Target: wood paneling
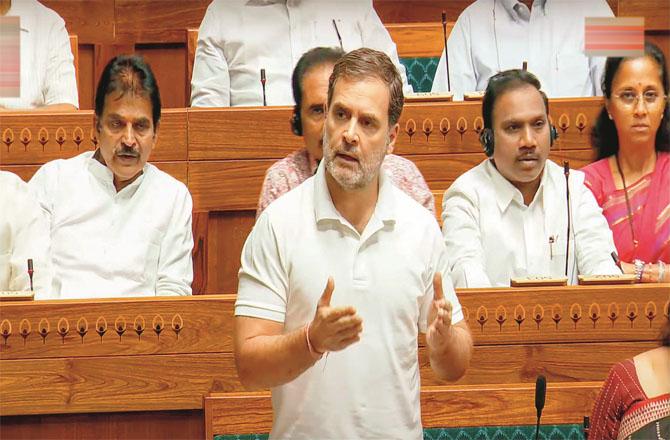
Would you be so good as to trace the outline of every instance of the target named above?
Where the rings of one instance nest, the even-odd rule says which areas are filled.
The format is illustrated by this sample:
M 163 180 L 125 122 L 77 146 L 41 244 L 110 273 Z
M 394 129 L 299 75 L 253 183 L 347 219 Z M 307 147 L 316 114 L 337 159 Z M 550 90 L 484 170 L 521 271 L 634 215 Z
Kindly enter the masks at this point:
M 115 0 L 40 0 L 41 3 L 57 12 L 65 21 L 68 32 L 72 34 L 77 34 L 79 39 L 80 44 L 104 44 L 113 43 L 116 39 L 115 26 L 116 22 L 115 11 Z
M 200 161 L 189 163 L 189 186 L 196 209 L 210 211 L 255 210 L 257 206 L 263 179 L 266 170 L 275 161 L 271 159 L 257 160 Z
M 85 151 L 94 150 L 97 143 L 97 135 L 95 131 L 92 111 L 80 111 L 54 114 L 17 112 L 4 114 L 0 123 L 1 142 L 0 147 L 0 165 L 17 165 L 42 164 L 55 159 L 73 157 Z M 162 113 L 157 142 L 151 155 L 151 161 L 164 161 L 187 160 L 187 118 L 185 109 L 166 109 Z
M 280 159 L 303 146 L 302 138 L 294 135 L 290 129 L 290 120 L 293 109 L 289 107 L 243 108 L 238 107 L 227 109 L 189 109 L 188 114 L 189 132 L 189 160 L 252 159 L 261 158 Z
M 185 49 L 185 45 L 181 43 L 176 43 L 170 44 L 165 43 L 149 45 L 147 44 L 136 45 L 135 52 L 144 56 L 145 60 L 150 64 L 155 75 L 160 90 L 162 106 L 167 109 L 171 108 L 188 107 L 190 104 L 189 97 L 187 97 L 184 85 L 184 73 L 186 69 L 186 61 L 183 55 Z
M 236 292 L 238 284 L 238 274 L 240 266 L 240 255 L 245 241 L 255 222 L 255 209 L 251 210 L 228 212 L 215 212 L 210 215 L 210 227 L 208 237 L 208 245 L 207 264 L 208 268 L 206 293 L 222 292 Z
M 670 5 L 667 1 L 651 0 L 618 0 L 618 16 L 630 16 L 639 17 L 641 16 L 645 18 L 645 30 L 660 31 L 670 31 Z M 665 56 L 668 56 L 667 51 Z
M 392 39 L 396 44 L 398 54 L 401 58 L 410 57 L 440 57 L 444 47 L 444 33 L 441 22 L 425 22 L 423 23 L 400 23 L 388 24 L 386 27 Z M 454 21 L 447 23 L 447 39 L 454 25 Z
M 100 439 L 124 439 L 131 440 L 162 439 L 185 440 L 200 439 L 204 437 L 203 410 L 183 410 L 181 411 L 151 411 L 112 413 L 78 414 L 39 415 L 23 416 L 7 416 L 0 418 L 0 428 L 3 439 L 28 439 L 57 440 L 66 439 L 77 440 Z
M 131 41 L 137 44 L 148 43 L 185 42 L 185 32 L 187 28 L 199 28 L 208 6 L 212 0 L 114 0 L 116 11 L 117 39 L 124 41 Z
M 423 387 L 421 391 L 421 403 L 422 423 L 424 428 L 531 425 L 535 423 L 535 412 L 532 406 L 535 394 L 534 385 L 524 384 L 514 384 L 507 386 L 460 387 L 456 386 L 434 387 Z M 204 402 L 206 424 L 205 429 L 207 438 L 222 434 L 249 434 L 266 433 L 270 431 L 273 417 L 270 393 L 265 392 L 223 394 L 214 393 L 206 397 Z M 583 415 L 589 414 L 602 382 L 587 382 L 579 384 L 549 383 L 547 387 L 546 401 L 543 413 L 543 424 L 581 423 Z

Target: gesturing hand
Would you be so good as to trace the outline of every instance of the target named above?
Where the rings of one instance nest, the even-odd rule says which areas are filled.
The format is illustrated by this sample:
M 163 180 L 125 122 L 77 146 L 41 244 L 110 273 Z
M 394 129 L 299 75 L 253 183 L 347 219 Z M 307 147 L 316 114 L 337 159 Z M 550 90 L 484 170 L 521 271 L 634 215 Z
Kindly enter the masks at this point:
M 444 350 L 447 346 L 451 337 L 452 327 L 451 323 L 452 319 L 452 304 L 444 299 L 442 284 L 442 276 L 438 271 L 434 276 L 433 283 L 434 293 L 434 297 L 428 319 L 429 326 L 426 335 L 427 343 L 431 350 L 434 350 L 439 352 Z
M 356 310 L 352 306 L 340 307 L 331 307 L 330 303 L 334 288 L 334 280 L 329 276 L 327 284 L 321 297 L 319 300 L 314 318 L 309 327 L 309 332 L 308 336 L 315 351 L 322 353 L 328 351 L 339 351 L 356 342 L 360 339 L 360 334 L 362 330 L 362 319 L 356 314 Z

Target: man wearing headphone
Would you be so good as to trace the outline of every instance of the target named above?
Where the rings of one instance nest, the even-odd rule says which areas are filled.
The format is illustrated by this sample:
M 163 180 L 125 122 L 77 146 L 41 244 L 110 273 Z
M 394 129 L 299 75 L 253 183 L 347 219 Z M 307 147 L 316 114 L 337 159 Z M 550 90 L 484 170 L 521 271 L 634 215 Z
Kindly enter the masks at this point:
M 291 129 L 295 135 L 303 137 L 305 148 L 298 150 L 272 165 L 266 172 L 258 204 L 257 217 L 273 201 L 311 177 L 316 171 L 323 154 L 323 130 L 329 80 L 335 62 L 345 54 L 340 48 L 317 47 L 305 52 L 297 63 L 292 75 L 292 91 L 296 103 L 291 121 Z M 396 186 L 412 197 L 435 215 L 434 198 L 416 165 L 409 160 L 389 153 L 385 158 L 382 167 Z
M 512 278 L 543 276 L 556 278 L 566 276 L 571 283 L 576 283 L 578 274 L 593 275 L 621 274 L 610 255 L 615 249 L 611 232 L 595 199 L 583 183 L 585 175 L 579 171 L 567 171 L 548 159 L 550 148 L 558 135 L 548 119 L 548 101 L 537 78 L 532 73 L 522 70 L 507 70 L 492 77 L 488 83 L 482 106 L 484 125 L 480 138 L 488 159 L 460 176 L 445 193 L 443 200 L 443 233 L 451 262 L 452 278 L 456 287 L 509 286 Z

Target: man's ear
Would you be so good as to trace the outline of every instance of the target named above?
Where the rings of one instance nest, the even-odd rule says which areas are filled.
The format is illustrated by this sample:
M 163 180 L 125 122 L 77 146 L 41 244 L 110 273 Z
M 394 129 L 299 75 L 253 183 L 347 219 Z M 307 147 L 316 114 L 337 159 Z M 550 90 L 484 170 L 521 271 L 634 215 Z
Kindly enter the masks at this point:
M 389 129 L 389 143 L 387 149 L 387 154 L 392 154 L 394 149 L 395 144 L 399 133 L 399 123 L 397 123 Z
M 155 125 L 154 130 L 153 137 L 154 143 L 156 142 L 158 138 L 158 134 L 160 126 L 160 121 Z
M 97 134 L 100 134 L 101 130 L 101 123 L 97 115 L 94 115 L 94 128 Z

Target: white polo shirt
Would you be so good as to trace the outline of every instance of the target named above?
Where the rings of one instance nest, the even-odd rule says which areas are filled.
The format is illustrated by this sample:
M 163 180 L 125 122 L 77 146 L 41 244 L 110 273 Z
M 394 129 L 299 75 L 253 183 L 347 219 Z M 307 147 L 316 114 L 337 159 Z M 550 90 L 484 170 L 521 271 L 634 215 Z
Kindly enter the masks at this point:
M 537 192 L 529 207 L 524 204 L 521 192 L 499 173 L 490 160 L 486 160 L 459 177 L 445 193 L 443 200 L 443 230 L 455 287 L 472 287 L 509 286 L 511 277 L 544 276 L 562 277 L 565 273 L 567 222 L 566 188 L 563 168 L 548 159 Z M 570 283 L 575 284 L 579 275 L 621 274 L 610 253 L 615 250 L 611 231 L 592 193 L 584 184 L 584 172 L 572 169 L 569 176 L 571 221 L 568 278 Z
M 20 16 L 20 97 L 0 98 L 0 106 L 12 109 L 23 109 L 55 104 L 71 104 L 78 108 L 78 94 L 73 56 L 64 20 L 54 11 L 44 6 L 36 0 L 14 0 L 6 16 Z
M 119 192 L 114 188 L 112 171 L 93 158 L 93 152 L 88 151 L 68 160 L 55 160 L 42 166 L 29 182 L 48 214 L 51 226 L 52 260 L 54 271 L 52 299 L 148 296 L 161 295 L 191 295 L 192 263 L 191 254 L 193 243 L 191 224 L 192 210 L 191 197 L 185 185 L 150 164 L 146 164 L 142 175 Z
M 425 333 L 427 316 L 433 298 L 432 277 L 438 269 L 443 275 L 445 298 L 453 303 L 453 323 L 463 320 L 462 310 L 448 276 L 446 251 L 437 223 L 426 209 L 393 185 L 388 177 L 380 173 L 380 189 L 375 212 L 361 235 L 338 213 L 328 192 L 323 161 L 314 176 L 276 200 L 261 214 L 243 249 L 235 314 L 281 322 L 286 333 L 300 328 L 313 319 L 317 303 L 331 275 L 334 280 L 333 306 L 353 305 L 364 322 L 361 340 L 341 351 L 330 353 L 293 381 L 272 390 L 274 421 L 271 438 L 328 439 L 373 438 L 422 439 L 419 393 L 420 389 L 417 340 L 419 330 Z
M 48 296 L 51 285 L 51 273 L 49 255 L 49 227 L 44 213 L 26 183 L 21 180 L 18 176 L 10 172 L 0 171 L 0 290 L 30 290 L 30 282 L 27 270 L 27 260 L 32 258 L 34 267 L 33 285 L 36 297 Z

